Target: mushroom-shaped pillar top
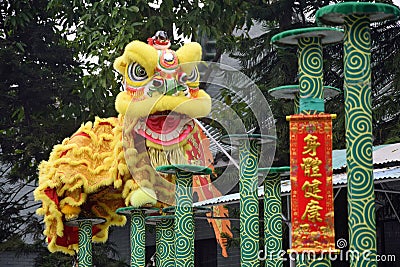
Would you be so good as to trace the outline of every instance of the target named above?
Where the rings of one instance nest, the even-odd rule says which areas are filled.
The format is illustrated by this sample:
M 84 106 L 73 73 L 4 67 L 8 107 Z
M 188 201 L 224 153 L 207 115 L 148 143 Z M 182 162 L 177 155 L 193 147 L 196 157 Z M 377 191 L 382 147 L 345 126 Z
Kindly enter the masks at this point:
M 190 173 L 194 175 L 208 175 L 212 173 L 212 170 L 204 166 L 191 165 L 181 164 L 178 164 L 174 165 L 168 165 L 160 166 L 156 167 L 156 171 L 163 173 L 170 174 L 175 174 L 183 172 L 188 173 Z
M 300 90 L 300 89 L 299 85 L 284 85 L 286 86 L 281 86 L 273 88 L 268 91 L 271 96 L 275 98 L 290 99 L 295 99 L 297 94 L 299 94 Z M 341 90 L 337 88 L 330 86 L 325 86 L 323 87 L 324 93 L 324 98 L 330 98 L 335 96 L 341 92 Z
M 290 167 L 288 166 L 283 166 L 281 167 L 272 167 L 262 168 L 258 168 L 259 173 L 260 172 L 267 173 L 276 173 L 280 174 L 289 172 L 290 171 Z
M 251 141 L 255 141 L 258 144 L 268 144 L 272 143 L 276 141 L 276 137 L 267 135 L 257 134 L 232 134 L 230 135 L 225 135 L 221 137 L 220 141 L 225 144 L 235 146 L 240 146 L 241 142 Z
M 159 215 L 157 216 L 149 216 L 145 218 L 146 223 L 151 224 L 155 224 L 162 221 L 163 220 L 173 220 L 175 219 L 175 215 Z
M 316 12 L 316 20 L 324 24 L 334 26 L 343 25 L 346 17 L 350 15 L 368 15 L 370 22 L 376 22 L 391 19 L 398 19 L 400 16 L 400 9 L 395 6 L 387 4 L 381 3 L 359 2 L 343 2 L 337 4 L 325 6 L 320 9 Z
M 117 209 L 116 212 L 119 215 L 130 215 L 136 212 L 142 212 L 147 215 L 148 214 L 154 214 L 159 213 L 160 209 L 159 208 L 151 207 L 137 207 L 130 206 L 126 207 L 122 207 Z
M 299 41 L 301 38 L 320 37 L 321 39 L 321 44 L 324 45 L 337 43 L 342 41 L 344 36 L 343 30 L 329 27 L 310 27 L 308 28 L 303 28 L 285 31 L 275 35 L 271 39 L 271 43 L 278 46 L 297 46 Z
M 81 222 L 89 222 L 93 225 L 96 225 L 104 223 L 107 221 L 105 218 L 97 217 L 95 217 L 91 218 L 79 218 L 64 222 L 68 226 L 74 227 L 78 227 Z

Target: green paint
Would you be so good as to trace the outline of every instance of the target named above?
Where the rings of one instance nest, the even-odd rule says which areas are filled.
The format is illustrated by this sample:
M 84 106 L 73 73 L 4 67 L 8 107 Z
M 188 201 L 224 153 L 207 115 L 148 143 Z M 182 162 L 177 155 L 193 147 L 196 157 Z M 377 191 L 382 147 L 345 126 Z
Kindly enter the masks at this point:
M 139 210 L 134 210 L 131 214 L 130 240 L 131 244 L 131 267 L 145 267 L 145 216 L 143 212 Z
M 258 167 L 258 148 L 257 140 L 244 140 L 240 141 L 239 152 L 240 176 L 239 186 L 240 194 L 240 243 L 241 241 L 240 252 L 241 256 L 240 261 L 242 267 L 250 267 L 259 266 L 259 261 L 258 257 L 259 249 L 259 213 L 257 187 L 258 179 L 257 175 Z
M 324 101 L 323 99 L 315 98 L 301 98 L 300 100 L 301 110 L 306 111 L 308 112 L 306 113 L 319 112 L 324 112 Z
M 281 213 L 282 215 L 281 202 L 281 177 L 279 173 L 269 173 L 264 182 L 264 229 L 265 245 L 266 267 L 279 267 L 283 266 L 283 263 L 281 255 L 282 245 L 282 220 Z
M 176 202 L 175 219 L 174 229 L 175 233 L 175 267 L 194 267 L 194 221 L 192 204 L 193 206 L 192 189 L 192 173 L 187 171 L 178 171 L 176 174 L 176 187 L 175 198 Z
M 174 258 L 175 256 L 174 235 L 174 219 L 161 219 L 161 221 L 156 223 L 156 267 L 175 267 L 175 262 Z
M 370 254 L 369 260 L 362 257 L 351 260 L 351 266 L 377 266 L 376 257 L 376 234 L 375 211 L 375 201 L 373 179 L 372 142 L 372 123 L 371 90 L 370 49 L 371 45 L 370 34 L 370 22 L 368 16 L 357 15 L 349 15 L 345 19 L 344 60 L 345 64 L 344 69 L 345 80 L 344 84 L 345 92 L 346 145 L 347 163 L 348 189 L 349 233 L 350 250 L 361 252 L 369 250 Z
M 322 46 L 320 37 L 303 37 L 298 40 L 299 55 L 298 59 L 299 69 L 300 95 L 300 113 L 309 114 L 315 114 L 319 112 L 324 112 L 323 97 L 323 69 Z
M 79 240 L 78 243 L 78 266 L 81 267 L 91 267 L 92 265 L 92 222 L 88 220 L 81 220 L 83 221 L 79 221 L 78 228 L 79 226 L 78 235 Z

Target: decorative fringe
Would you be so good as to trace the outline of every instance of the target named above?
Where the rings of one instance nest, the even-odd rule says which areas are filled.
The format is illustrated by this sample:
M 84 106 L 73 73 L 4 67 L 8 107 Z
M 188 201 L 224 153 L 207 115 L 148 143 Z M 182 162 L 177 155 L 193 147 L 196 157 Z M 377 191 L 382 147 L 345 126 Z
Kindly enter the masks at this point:
M 161 150 L 150 147 L 148 149 L 148 154 L 150 158 L 151 163 L 154 168 L 160 166 L 164 165 L 179 164 L 187 164 L 188 161 L 184 147 L 182 145 L 175 148 L 176 149 L 166 150 Z
M 51 252 L 59 251 L 73 255 L 78 248 L 78 244 L 70 244 L 65 247 L 57 244 L 57 238 L 65 235 L 64 219 L 72 218 L 79 215 L 79 207 L 86 203 L 90 194 L 90 203 L 95 202 L 96 206 L 88 211 L 83 209 L 82 213 L 88 213 L 92 216 L 99 216 L 107 219 L 106 223 L 96 226 L 101 230 L 92 237 L 95 242 L 105 242 L 108 237 L 108 228 L 112 225 L 124 225 L 126 221 L 125 217 L 116 214 L 115 210 L 123 205 L 120 188 L 126 180 L 131 178 L 123 156 L 122 133 L 123 116 L 118 118 L 110 118 L 104 119 L 96 118 L 94 123 L 90 122 L 83 124 L 71 138 L 65 138 L 61 144 L 55 146 L 48 161 L 43 161 L 39 167 L 39 187 L 34 191 L 35 200 L 42 201 L 42 207 L 37 210 L 37 214 L 44 216 L 45 229 L 44 233 L 48 238 L 48 247 Z M 109 192 L 106 196 L 96 193 L 102 188 L 109 187 L 111 184 L 115 188 L 113 193 Z M 66 211 L 65 216 L 61 211 Z

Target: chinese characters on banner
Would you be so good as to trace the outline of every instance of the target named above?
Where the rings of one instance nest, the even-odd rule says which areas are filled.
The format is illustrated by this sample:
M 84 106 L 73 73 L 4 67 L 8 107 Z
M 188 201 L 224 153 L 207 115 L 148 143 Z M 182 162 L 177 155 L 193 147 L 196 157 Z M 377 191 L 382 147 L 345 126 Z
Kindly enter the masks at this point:
M 291 193 L 292 237 L 293 241 L 291 250 L 299 252 L 304 251 L 313 251 L 317 253 L 335 249 L 334 234 L 334 214 L 332 180 L 332 115 L 328 114 L 310 115 L 303 115 L 299 114 L 290 116 L 290 167 Z

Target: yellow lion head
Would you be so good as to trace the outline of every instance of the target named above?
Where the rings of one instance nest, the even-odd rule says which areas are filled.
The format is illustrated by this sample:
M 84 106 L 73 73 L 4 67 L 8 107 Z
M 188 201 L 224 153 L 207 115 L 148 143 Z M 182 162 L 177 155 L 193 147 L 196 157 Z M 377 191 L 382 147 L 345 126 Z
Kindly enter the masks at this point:
M 167 48 L 161 49 L 157 49 L 153 46 L 139 41 L 133 41 L 126 46 L 123 55 L 117 58 L 114 63 L 114 67 L 119 73 L 123 75 L 123 82 L 125 91 L 119 94 L 116 101 L 116 110 L 121 114 L 125 115 L 129 105 L 130 116 L 139 118 L 162 112 L 172 112 L 186 115 L 192 118 L 207 116 L 210 111 L 211 107 L 211 100 L 208 94 L 199 89 L 199 72 L 197 68 L 197 64 L 201 59 L 201 47 L 198 43 L 192 42 L 184 45 L 176 51 Z

